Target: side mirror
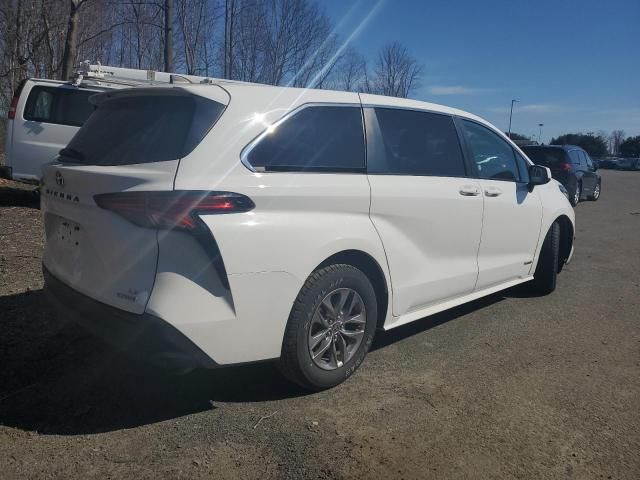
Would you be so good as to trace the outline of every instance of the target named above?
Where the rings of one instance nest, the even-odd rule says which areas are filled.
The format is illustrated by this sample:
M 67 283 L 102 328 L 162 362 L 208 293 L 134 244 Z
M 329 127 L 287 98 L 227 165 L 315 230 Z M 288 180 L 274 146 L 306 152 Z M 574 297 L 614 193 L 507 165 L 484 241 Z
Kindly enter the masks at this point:
M 537 185 L 543 185 L 549 182 L 552 178 L 550 169 L 546 167 L 538 165 L 533 165 L 529 167 L 529 179 L 530 177 L 529 186 L 530 192 Z

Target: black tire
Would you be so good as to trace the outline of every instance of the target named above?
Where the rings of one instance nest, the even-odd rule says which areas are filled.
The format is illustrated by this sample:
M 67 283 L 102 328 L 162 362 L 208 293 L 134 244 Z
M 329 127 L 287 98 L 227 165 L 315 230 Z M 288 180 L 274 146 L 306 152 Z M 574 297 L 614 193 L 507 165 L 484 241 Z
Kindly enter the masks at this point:
M 355 267 L 345 264 L 335 264 L 317 270 L 311 274 L 302 288 L 294 304 L 285 330 L 279 367 L 284 376 L 307 390 L 316 391 L 330 388 L 339 384 L 351 376 L 360 365 L 368 352 L 372 343 L 377 323 L 377 303 L 374 288 L 365 274 Z M 343 365 L 331 370 L 323 369 L 315 363 L 311 356 L 309 344 L 309 336 L 313 317 L 323 300 L 333 292 L 340 289 L 351 289 L 359 295 L 365 310 L 364 334 L 360 343 L 351 357 Z
M 533 291 L 541 295 L 546 295 L 551 293 L 556 289 L 558 268 L 559 264 L 560 228 L 558 223 L 554 222 L 546 235 L 531 285 Z
M 575 207 L 580 201 L 582 197 L 582 185 L 580 181 L 578 181 L 576 185 L 576 187 L 570 196 L 569 200 L 572 206 Z
M 596 201 L 600 198 L 601 192 L 601 181 L 598 181 L 598 182 L 594 188 L 593 192 L 588 196 L 588 200 L 592 201 Z

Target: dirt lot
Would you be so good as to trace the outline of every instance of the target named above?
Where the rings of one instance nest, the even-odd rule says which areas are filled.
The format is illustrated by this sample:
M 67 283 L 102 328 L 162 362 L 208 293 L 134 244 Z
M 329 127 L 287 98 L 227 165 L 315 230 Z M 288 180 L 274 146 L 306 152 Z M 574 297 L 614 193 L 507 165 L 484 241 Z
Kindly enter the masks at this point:
M 5 478 L 257 478 L 640 478 L 640 172 L 603 171 L 603 195 L 599 203 L 585 202 L 577 207 L 577 255 L 560 277 L 558 291 L 545 298 L 530 298 L 521 290 L 507 291 L 379 336 L 363 368 L 345 384 L 330 391 L 306 396 L 280 379 L 270 364 L 180 375 L 158 370 L 133 361 L 54 316 L 43 299 L 41 270 L 42 223 L 31 192 L 0 184 L 0 477 Z

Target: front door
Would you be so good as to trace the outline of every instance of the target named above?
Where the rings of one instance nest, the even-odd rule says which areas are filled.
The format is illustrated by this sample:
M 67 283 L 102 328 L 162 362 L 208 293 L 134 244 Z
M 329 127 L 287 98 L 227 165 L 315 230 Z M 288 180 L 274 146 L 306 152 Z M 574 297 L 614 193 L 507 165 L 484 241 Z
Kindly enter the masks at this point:
M 542 204 L 537 190 L 529 191 L 528 182 L 528 164 L 507 141 L 488 128 L 473 121 L 462 120 L 465 142 L 476 169 L 484 198 L 483 228 L 478 256 L 478 264 L 479 272 L 476 290 L 481 290 L 489 287 L 529 276 L 535 251 L 539 240 L 542 216 Z

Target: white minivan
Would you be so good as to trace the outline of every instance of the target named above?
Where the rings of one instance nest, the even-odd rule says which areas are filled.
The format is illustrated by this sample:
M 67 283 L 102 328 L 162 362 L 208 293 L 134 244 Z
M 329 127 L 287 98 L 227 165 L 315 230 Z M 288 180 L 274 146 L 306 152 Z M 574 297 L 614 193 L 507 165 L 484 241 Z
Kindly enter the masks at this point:
M 47 240 L 43 260 L 45 289 L 54 305 L 92 331 L 151 358 L 210 367 L 276 359 L 284 375 L 309 390 L 324 389 L 341 383 L 359 367 L 371 346 L 376 329 L 387 330 L 526 281 L 542 295 L 554 291 L 557 274 L 573 255 L 574 213 L 564 193 L 547 168 L 533 165 L 516 145 L 491 124 L 469 113 L 430 103 L 365 94 L 220 82 L 213 84 L 126 89 L 93 96 L 95 111 L 55 162 L 45 167 L 41 193 Z

